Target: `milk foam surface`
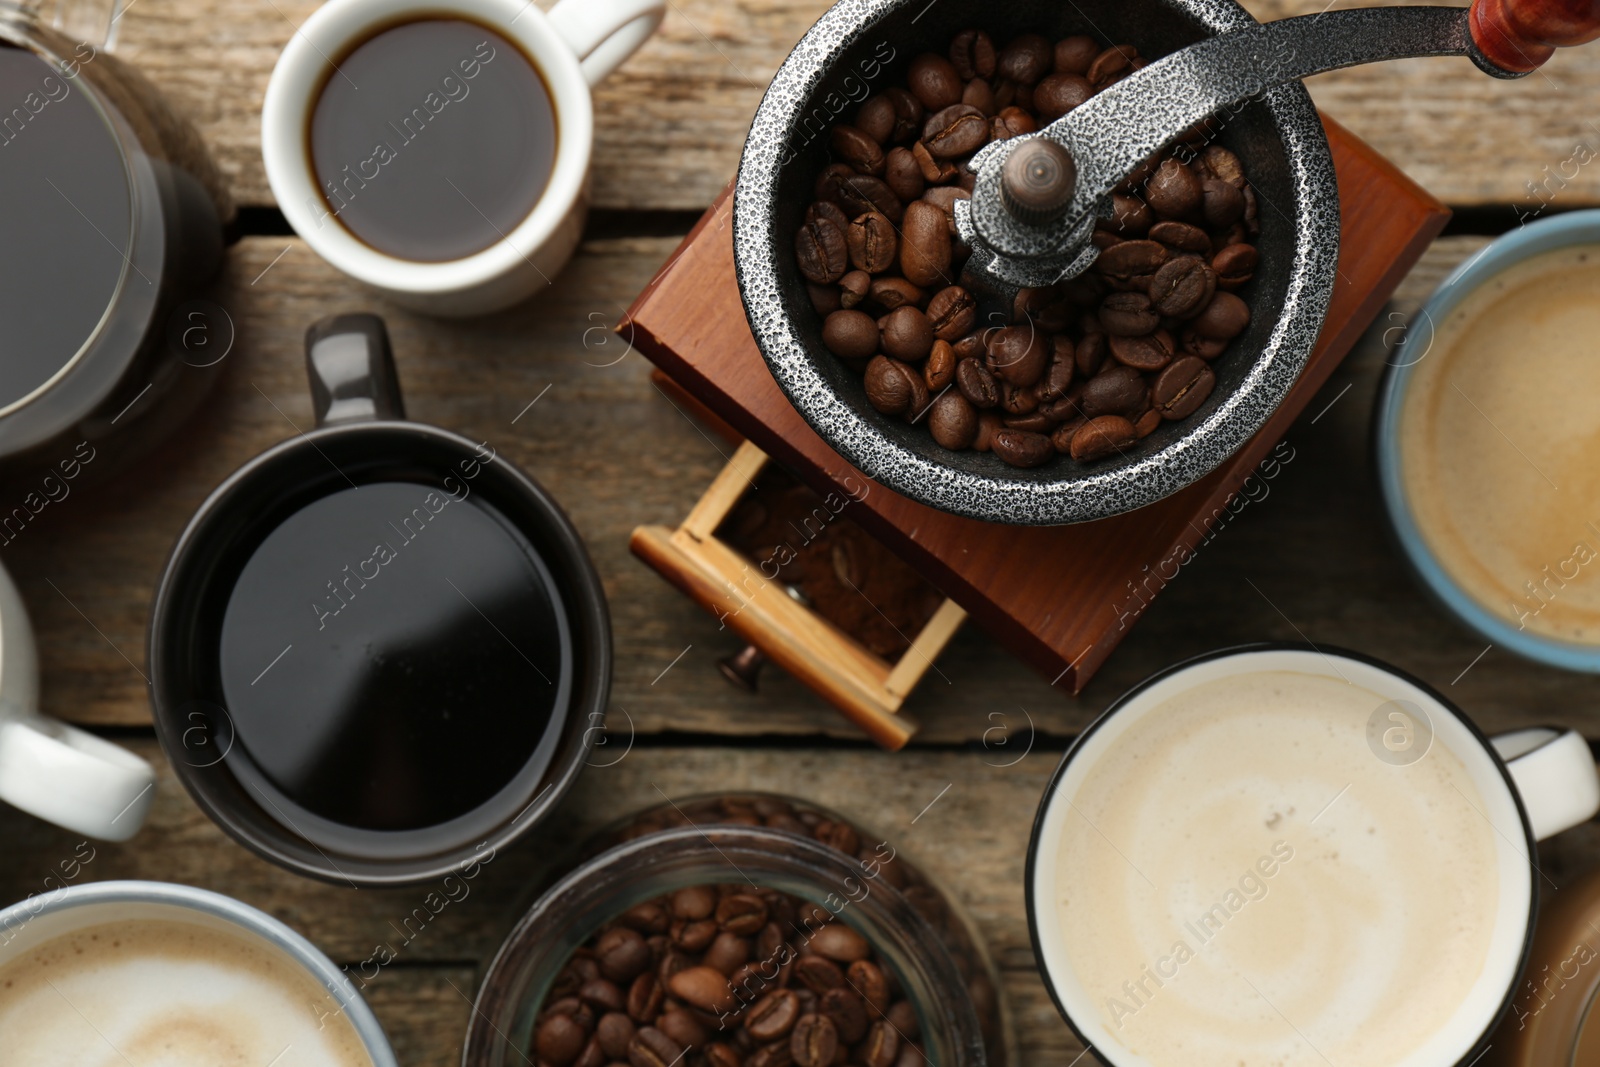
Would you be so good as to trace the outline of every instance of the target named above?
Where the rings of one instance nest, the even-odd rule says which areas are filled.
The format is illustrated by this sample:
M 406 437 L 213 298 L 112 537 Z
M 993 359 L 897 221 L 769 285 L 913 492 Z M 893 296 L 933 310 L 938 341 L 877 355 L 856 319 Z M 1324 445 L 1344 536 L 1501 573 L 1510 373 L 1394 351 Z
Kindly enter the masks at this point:
M 1600 645 L 1600 376 L 1600 245 L 1587 245 L 1534 256 L 1481 285 L 1445 322 L 1435 323 L 1433 341 L 1414 368 L 1401 415 L 1400 450 L 1403 483 L 1418 529 L 1444 568 L 1486 609 L 1534 633 L 1577 643 Z
M 0 1062 L 7 1067 L 319 1067 L 371 1067 L 371 1060 L 335 997 L 286 958 L 265 945 L 209 928 L 161 919 L 92 926 L 47 942 L 0 967 Z
M 1197 685 L 1142 715 L 1089 771 L 1066 816 L 1055 870 L 1063 954 L 1113 1036 L 1157 1067 L 1282 1067 L 1393 1064 L 1436 1032 L 1465 998 L 1485 966 L 1500 900 L 1494 830 L 1481 814 L 1482 796 L 1459 761 L 1437 741 L 1420 761 L 1400 768 L 1380 761 L 1366 743 L 1366 721 L 1386 698 L 1336 679 L 1278 670 L 1233 676 Z

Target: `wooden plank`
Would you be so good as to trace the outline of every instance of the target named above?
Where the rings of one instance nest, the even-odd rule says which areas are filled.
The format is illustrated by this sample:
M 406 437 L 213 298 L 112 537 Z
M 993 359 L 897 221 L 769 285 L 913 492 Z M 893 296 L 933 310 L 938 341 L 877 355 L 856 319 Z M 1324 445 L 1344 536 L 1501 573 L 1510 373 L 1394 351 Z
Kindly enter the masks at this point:
M 407 1065 L 453 1065 L 482 967 L 546 879 L 549 861 L 598 827 L 636 811 L 717 788 L 778 791 L 830 806 L 888 841 L 944 884 L 971 915 L 1000 967 L 1027 1067 L 1061 1067 L 1080 1049 L 1057 1015 L 1035 970 L 1024 913 L 1023 868 L 1032 815 L 1060 750 L 879 753 L 870 750 L 638 747 L 613 767 L 589 769 L 547 825 L 560 830 L 493 857 L 463 894 L 424 926 L 405 922 L 430 888 L 358 892 L 295 877 L 252 856 L 205 819 L 163 765 L 149 822 L 139 837 L 124 845 L 99 844 L 77 881 L 135 877 L 175 881 L 224 892 L 270 912 L 306 935 L 350 972 L 372 979 L 365 991 Z M 0 901 L 14 901 L 43 888 L 43 880 L 79 845 L 77 837 L 0 806 L 0 840 L 6 843 L 6 863 L 0 866 Z M 1600 864 L 1600 823 L 1590 823 L 1541 848 L 1541 867 L 1557 887 Z M 366 965 L 380 944 L 389 947 L 396 961 L 382 968 Z M 153 740 L 134 740 L 133 748 L 160 759 Z
M 1576 145 L 1600 152 L 1600 131 L 1592 104 L 1600 95 L 1600 47 L 1564 50 L 1542 71 L 1518 82 L 1492 82 L 1464 60 L 1412 60 L 1330 73 L 1310 81 L 1314 100 L 1440 198 L 1453 205 L 1518 204 L 1530 210 L 1540 203 L 1527 186 L 1549 184 L 1543 197 L 1564 208 L 1600 203 L 1600 166 L 1583 164 Z M 829 5 L 827 0 L 674 0 L 660 34 L 597 92 L 596 205 L 612 209 L 704 209 L 736 169 L 742 142 L 766 84 L 794 44 Z M 242 205 L 272 204 L 260 161 L 258 112 L 272 65 L 297 26 L 317 7 L 317 0 L 137 0 L 123 20 L 120 49 L 194 118 L 212 145 Z M 1245 6 L 1262 20 L 1326 10 L 1325 0 L 1247 0 Z
M 551 487 L 586 538 L 610 598 L 618 656 L 613 698 L 622 730 L 804 735 L 861 736 L 838 713 L 777 670 L 764 673 L 760 694 L 745 694 L 722 681 L 715 662 L 738 648 L 738 640 L 629 554 L 626 540 L 639 523 L 677 524 L 734 451 L 681 413 L 649 380 L 650 365 L 608 331 L 629 299 L 643 287 L 676 242 L 660 239 L 591 243 L 548 296 L 514 312 L 471 323 L 439 323 L 390 308 L 332 272 L 295 241 L 253 238 L 233 251 L 228 277 L 213 296 L 239 326 L 238 347 L 208 409 L 163 451 L 111 485 L 81 485 L 0 552 L 23 592 L 38 629 L 45 707 L 56 714 L 105 725 L 148 723 L 143 648 L 147 604 L 171 543 L 210 488 L 252 455 L 311 423 L 300 349 L 304 327 L 325 313 L 370 308 L 387 315 L 411 414 L 489 441 Z M 1600 738 L 1589 678 L 1538 667 L 1493 649 L 1452 685 L 1485 647 L 1422 598 L 1388 543 L 1368 457 L 1368 415 L 1389 342 L 1444 273 L 1484 244 L 1476 237 L 1438 241 L 1366 338 L 1287 435 L 1296 456 L 1277 479 L 1256 485 L 1165 591 L 1078 702 L 1065 699 L 973 625 L 961 628 L 904 709 L 922 725 L 917 743 L 978 743 L 1003 715 L 1010 729 L 1072 735 L 1123 688 L 1178 658 L 1244 640 L 1305 638 L 1377 653 L 1450 692 L 1493 730 L 1552 720 Z M 255 287 L 250 284 L 288 244 L 290 250 Z

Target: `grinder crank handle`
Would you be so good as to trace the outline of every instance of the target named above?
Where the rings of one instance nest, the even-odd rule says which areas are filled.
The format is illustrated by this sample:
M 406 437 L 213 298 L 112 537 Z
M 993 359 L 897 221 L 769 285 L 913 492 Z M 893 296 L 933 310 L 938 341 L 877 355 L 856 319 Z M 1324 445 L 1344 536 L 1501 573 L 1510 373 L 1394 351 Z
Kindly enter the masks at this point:
M 1387 7 L 1331 11 L 1281 20 L 1215 36 L 1152 63 L 1096 95 L 1038 133 L 992 143 L 971 161 L 978 180 L 970 201 L 957 203 L 956 222 L 983 272 L 1016 285 L 1042 285 L 1081 272 L 1095 257 L 1088 240 L 1097 216 L 1109 213 L 1110 193 L 1145 160 L 1224 107 L 1251 98 L 1278 85 L 1342 67 L 1405 57 L 1465 55 L 1496 78 L 1521 77 L 1549 57 L 1555 44 L 1581 43 L 1600 35 L 1600 0 L 1477 0 L 1473 8 Z

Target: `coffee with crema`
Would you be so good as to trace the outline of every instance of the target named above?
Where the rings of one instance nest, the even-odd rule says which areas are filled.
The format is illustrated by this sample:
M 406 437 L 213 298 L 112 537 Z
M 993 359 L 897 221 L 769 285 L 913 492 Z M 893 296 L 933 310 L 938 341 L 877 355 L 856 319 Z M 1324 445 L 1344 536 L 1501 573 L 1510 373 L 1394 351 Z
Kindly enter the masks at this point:
M 199 924 L 150 919 L 90 926 L 42 943 L 0 967 L 0 1062 L 7 1067 L 319 1067 L 371 1067 L 372 1061 L 334 996 L 265 942 Z
M 1488 810 L 1465 765 L 1437 739 L 1422 758 L 1405 766 L 1383 761 L 1368 743 L 1369 722 L 1388 698 L 1337 678 L 1282 670 L 1240 674 L 1198 683 L 1137 714 L 1088 767 L 1062 821 L 1057 850 L 1037 858 L 1055 871 L 1055 900 L 1034 903 L 1053 910 L 1054 939 L 1039 946 L 1052 975 L 1073 974 L 1114 1040 L 1155 1067 L 1294 1067 L 1398 1064 L 1448 1027 L 1487 967 L 1502 905 L 1495 830 L 1480 811 Z
M 1467 594 L 1491 612 L 1533 635 L 1600 647 L 1600 411 L 1594 399 L 1600 388 L 1600 245 L 1587 245 L 1536 255 L 1487 281 L 1444 321 L 1432 324 L 1433 335 L 1423 354 L 1406 356 L 1415 363 L 1401 416 L 1399 442 L 1403 482 L 1408 504 L 1427 547 Z M 1425 343 L 1428 323 L 1414 326 Z

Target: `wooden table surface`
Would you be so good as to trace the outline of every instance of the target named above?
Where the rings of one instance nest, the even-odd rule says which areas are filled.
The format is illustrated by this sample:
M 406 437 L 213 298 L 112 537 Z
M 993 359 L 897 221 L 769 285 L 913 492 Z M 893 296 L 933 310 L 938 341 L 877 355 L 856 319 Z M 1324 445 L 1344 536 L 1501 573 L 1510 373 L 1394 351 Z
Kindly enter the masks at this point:
M 262 176 L 257 110 L 276 53 L 316 4 L 310 0 L 133 0 L 118 47 L 199 124 L 231 181 L 247 227 L 211 297 L 235 322 L 239 339 L 208 410 L 127 478 L 83 489 L 50 508 L 0 555 L 22 589 L 39 633 L 45 710 L 96 729 L 148 756 L 162 771 L 148 827 L 128 845 L 98 845 L 81 878 L 159 878 L 223 891 L 280 916 L 342 963 L 364 960 L 426 891 L 357 892 L 302 880 L 255 858 L 204 819 L 165 766 L 149 724 L 143 651 L 148 601 L 171 541 L 206 493 L 244 460 L 312 422 L 300 338 L 316 317 L 367 308 L 388 318 L 410 416 L 486 440 L 550 487 L 585 536 L 610 598 L 616 641 L 612 744 L 627 757 L 580 780 L 550 831 L 560 842 L 658 800 L 726 786 L 773 788 L 834 806 L 893 840 L 955 889 L 999 959 L 1027 1065 L 1068 1063 L 1078 1049 L 1037 980 L 1023 912 L 1022 857 L 1039 791 L 1069 739 L 1123 689 L 1164 664 L 1221 645 L 1260 639 L 1304 639 L 1378 654 L 1444 690 L 1491 732 L 1532 723 L 1567 723 L 1600 740 L 1596 681 L 1522 662 L 1461 629 L 1423 599 L 1385 539 L 1368 446 L 1369 411 L 1389 346 L 1442 274 L 1525 215 L 1600 204 L 1600 165 L 1575 165 L 1600 150 L 1600 46 L 1561 53 L 1542 71 L 1517 83 L 1491 83 L 1463 60 L 1415 60 L 1324 75 L 1310 84 L 1315 101 L 1462 213 L 1402 287 L 1393 305 L 1288 435 L 1294 457 L 1171 584 L 1079 700 L 1064 698 L 973 627 L 961 632 L 907 706 L 925 726 L 906 752 L 884 755 L 791 679 L 769 673 L 758 696 L 735 691 L 714 670 L 734 640 L 627 553 L 628 534 L 638 523 L 676 524 L 721 466 L 726 451 L 650 385 L 648 364 L 608 330 L 733 172 L 750 115 L 784 54 L 827 5 L 823 0 L 673 0 L 662 33 L 597 93 L 596 210 L 580 254 L 547 292 L 511 312 L 463 323 L 429 320 L 387 305 L 333 271 L 286 231 Z M 506 852 L 369 986 L 368 995 L 407 1066 L 456 1064 L 479 968 L 537 886 L 543 846 Z M 78 839 L 7 808 L 0 811 L 0 904 L 35 893 Z M 1600 830 L 1591 825 L 1544 850 L 1556 883 L 1600 862 Z M 1261 19 L 1323 8 L 1323 0 L 1251 0 Z

